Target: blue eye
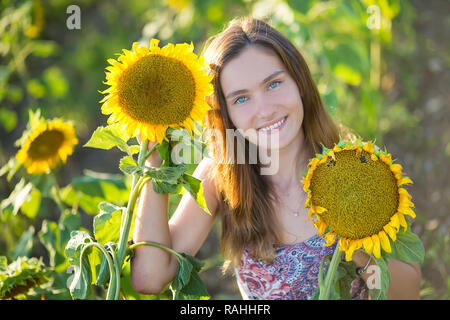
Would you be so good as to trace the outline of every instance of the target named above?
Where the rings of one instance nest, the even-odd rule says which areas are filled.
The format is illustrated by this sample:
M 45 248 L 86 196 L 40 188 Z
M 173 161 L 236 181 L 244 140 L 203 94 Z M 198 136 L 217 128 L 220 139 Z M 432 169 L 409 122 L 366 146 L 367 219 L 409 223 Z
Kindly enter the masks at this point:
M 240 104 L 245 102 L 246 100 L 247 102 L 247 97 L 243 96 L 242 96 L 238 98 L 237 98 L 234 103 L 236 104 Z
M 272 89 L 276 88 L 277 87 L 278 87 L 281 82 L 282 81 L 277 81 L 279 80 L 275 81 L 274 81 L 269 84 L 269 88 Z

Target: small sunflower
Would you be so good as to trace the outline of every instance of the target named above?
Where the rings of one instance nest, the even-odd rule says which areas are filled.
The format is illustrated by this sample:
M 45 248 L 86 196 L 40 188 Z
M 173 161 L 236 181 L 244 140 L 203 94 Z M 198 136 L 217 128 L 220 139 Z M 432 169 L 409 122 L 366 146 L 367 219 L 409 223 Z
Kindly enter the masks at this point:
M 103 114 L 109 115 L 108 124 L 118 123 L 122 130 L 126 132 L 129 137 L 134 137 L 140 134 L 142 139 L 156 140 L 160 142 L 164 139 L 167 128 L 186 128 L 190 133 L 194 132 L 198 133 L 194 121 L 202 122 L 206 113 L 210 108 L 204 97 L 212 94 L 212 76 L 206 75 L 206 65 L 202 57 L 198 58 L 194 52 L 192 44 L 169 44 L 161 48 L 158 46 L 159 40 L 151 39 L 149 48 L 133 43 L 132 51 L 124 50 L 117 60 L 107 59 L 111 66 L 107 67 L 106 82 L 110 87 L 100 93 L 107 94 L 99 103 L 103 103 L 101 109 Z
M 73 125 L 69 122 L 64 122 L 60 119 L 47 120 L 41 119 L 31 130 L 25 138 L 21 148 L 18 152 L 16 156 L 20 164 L 24 166 L 29 174 L 43 174 L 54 168 L 61 163 L 65 163 L 68 156 L 72 154 L 75 146 L 78 142 Z
M 403 185 L 413 183 L 409 177 L 404 176 L 401 165 L 393 162 L 391 154 L 376 149 L 371 141 L 364 143 L 359 140 L 355 143 L 341 141 L 331 149 L 324 148 L 323 153 L 310 160 L 307 174 L 302 180 L 307 197 L 305 207 L 309 208 L 308 219 L 314 215 L 316 219 L 313 223 L 318 230 L 318 234 L 327 241 L 325 245 L 332 245 L 338 237 L 340 250 L 345 251 L 346 261 L 350 261 L 354 251 L 363 247 L 366 252 L 380 258 L 382 248 L 387 254 L 391 252 L 390 241 L 396 241 L 396 236 L 402 226 L 406 232 L 407 226 L 405 215 L 415 218 L 411 197 Z

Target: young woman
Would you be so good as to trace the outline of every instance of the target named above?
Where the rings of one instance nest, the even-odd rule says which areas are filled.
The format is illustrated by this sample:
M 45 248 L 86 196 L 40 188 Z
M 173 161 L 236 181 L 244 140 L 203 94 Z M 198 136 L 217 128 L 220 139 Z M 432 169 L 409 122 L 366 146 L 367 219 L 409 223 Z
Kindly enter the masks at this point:
M 221 249 L 228 263 L 233 265 L 240 290 L 244 299 L 309 299 L 316 289 L 319 266 L 323 256 L 333 252 L 335 246 L 323 247 L 324 240 L 316 235 L 317 231 L 307 217 L 307 209 L 303 207 L 306 197 L 301 184 L 301 171 L 306 172 L 308 160 L 321 151 L 321 143 L 330 148 L 338 141 L 340 132 L 324 107 L 307 65 L 302 56 L 290 41 L 263 21 L 250 18 L 234 19 L 224 31 L 209 40 L 204 54 L 213 74 L 215 91 L 209 102 L 212 108 L 207 117 L 207 128 L 219 133 L 212 137 L 209 146 L 212 157 L 203 159 L 193 175 L 203 180 L 205 200 L 212 215 L 206 214 L 188 194 L 184 195 L 176 211 L 168 222 L 168 196 L 154 193 L 150 182 L 143 188 L 135 222 L 134 242 L 148 241 L 157 242 L 181 252 L 196 255 L 210 231 L 216 217 L 220 217 L 222 224 Z M 146 246 L 136 248 L 131 267 L 131 280 L 136 291 L 147 294 L 158 293 L 174 278 L 177 267 L 177 259 L 162 249 Z M 390 260 L 391 281 L 387 297 L 394 299 L 419 298 L 420 276 L 419 265 Z M 268 166 L 260 161 L 239 163 L 235 150 L 227 150 L 226 135 L 230 130 L 246 136 L 244 147 L 247 161 L 251 144 L 267 149 L 278 158 L 276 174 L 263 175 L 261 170 Z M 352 283 L 352 298 L 363 299 L 368 297 L 365 281 L 370 276 L 364 273 Z M 369 259 L 368 255 L 358 250 L 352 257 L 356 267 L 365 266 Z M 152 166 L 160 166 L 161 160 L 155 152 L 147 161 Z M 277 145 L 263 145 L 262 140 L 273 136 L 277 136 Z M 224 154 L 230 154 L 233 161 L 224 161 Z

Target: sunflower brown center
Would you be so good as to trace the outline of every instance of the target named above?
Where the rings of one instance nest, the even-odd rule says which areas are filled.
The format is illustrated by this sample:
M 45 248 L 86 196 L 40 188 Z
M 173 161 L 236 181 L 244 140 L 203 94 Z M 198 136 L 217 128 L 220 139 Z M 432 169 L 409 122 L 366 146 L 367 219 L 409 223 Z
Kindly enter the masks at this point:
M 359 158 L 356 154 L 356 150 L 345 150 L 335 153 L 336 161 L 329 157 L 326 163 L 319 165 L 316 169 L 311 179 L 311 185 L 312 203 L 328 210 L 320 215 L 327 225 L 341 236 L 351 239 L 361 239 L 379 232 L 389 222 L 391 217 L 397 212 L 399 198 L 398 189 L 395 178 L 387 165 L 381 161 L 372 161 L 369 153 L 362 151 Z
M 56 154 L 63 143 L 64 139 L 64 134 L 58 130 L 47 130 L 42 132 L 38 137 L 31 142 L 28 152 L 29 156 L 33 159 L 39 160 L 43 160 L 51 157 Z
M 119 101 L 125 113 L 136 120 L 142 122 L 153 125 L 160 124 L 175 124 L 183 122 L 189 115 L 193 107 L 195 95 L 195 80 L 190 70 L 181 62 L 175 59 L 158 55 L 149 55 L 139 60 L 125 71 L 120 78 L 118 88 Z

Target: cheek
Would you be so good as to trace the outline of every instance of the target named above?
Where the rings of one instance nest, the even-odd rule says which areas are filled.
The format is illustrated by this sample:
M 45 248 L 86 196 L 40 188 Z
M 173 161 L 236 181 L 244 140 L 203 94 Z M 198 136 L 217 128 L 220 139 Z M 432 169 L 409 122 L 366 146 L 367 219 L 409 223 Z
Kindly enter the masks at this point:
M 304 111 L 303 104 L 300 95 L 294 95 L 290 95 L 285 97 L 285 103 L 284 105 L 289 109 L 287 110 L 296 121 L 295 122 L 299 123 L 301 126 L 302 120 L 303 122 Z
M 251 127 L 249 121 L 250 123 L 250 115 L 247 109 L 249 108 L 240 107 L 232 108 L 227 107 L 229 117 L 232 122 L 237 129 L 243 129 L 245 130 Z

